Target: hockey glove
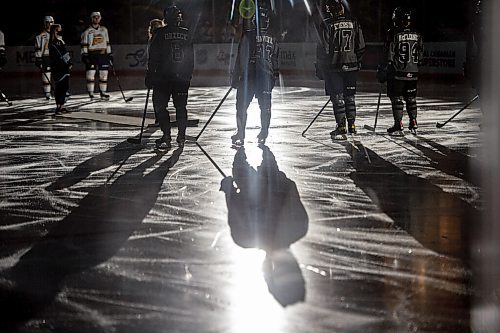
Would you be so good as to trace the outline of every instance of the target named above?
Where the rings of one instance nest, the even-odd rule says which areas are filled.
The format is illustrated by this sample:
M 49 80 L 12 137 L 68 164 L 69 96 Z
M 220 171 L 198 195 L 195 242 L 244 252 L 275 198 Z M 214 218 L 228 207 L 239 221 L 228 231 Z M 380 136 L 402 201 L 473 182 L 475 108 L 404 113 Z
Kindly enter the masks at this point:
M 387 67 L 385 66 L 379 65 L 377 68 L 377 70 L 376 77 L 379 83 L 385 83 L 387 80 Z
M 35 60 L 35 66 L 41 69 L 42 67 L 42 58 L 36 57 Z
M 321 67 L 318 63 L 314 63 L 315 67 L 315 73 L 316 77 L 320 80 L 324 80 L 324 78 L 323 71 Z

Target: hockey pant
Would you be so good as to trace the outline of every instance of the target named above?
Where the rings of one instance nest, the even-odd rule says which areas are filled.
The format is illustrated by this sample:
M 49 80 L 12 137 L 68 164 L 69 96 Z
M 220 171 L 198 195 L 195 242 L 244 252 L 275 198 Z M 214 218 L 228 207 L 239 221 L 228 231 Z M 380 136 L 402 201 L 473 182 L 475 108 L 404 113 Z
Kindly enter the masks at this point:
M 337 124 L 341 125 L 345 124 L 346 117 L 349 124 L 354 123 L 356 118 L 356 108 L 355 99 L 356 89 L 357 73 L 356 71 L 348 72 L 340 72 L 330 71 L 325 78 L 325 90 L 329 92 L 331 102 L 332 100 L 334 114 Z
M 168 104 L 171 97 L 176 111 L 176 120 L 178 128 L 178 136 L 182 138 L 185 137 L 187 122 L 188 119 L 186 105 L 187 107 L 188 92 L 190 85 L 190 81 L 166 81 L 154 87 L 153 96 L 153 103 L 156 107 L 157 116 L 162 132 L 167 136 L 171 135 L 170 115 L 168 109 Z
M 45 95 L 45 96 L 49 98 L 51 93 L 51 82 L 50 84 L 51 76 L 51 72 L 50 59 L 48 56 L 44 56 L 40 59 L 42 60 L 41 73 L 42 71 L 41 76 L 43 87 L 43 91 Z
M 274 81 L 273 77 L 267 74 L 266 77 L 257 80 L 250 77 L 246 80 L 242 79 L 239 84 L 236 99 L 236 107 L 237 111 L 236 113 L 237 129 L 238 135 L 241 139 L 245 139 L 245 131 L 247 119 L 247 110 L 254 96 L 257 98 L 260 109 L 261 131 L 264 139 L 267 137 L 270 125 L 271 115 L 271 100 Z
M 416 100 L 417 92 L 417 80 L 399 80 L 393 79 L 388 81 L 387 86 L 388 96 L 391 100 L 393 115 L 395 123 L 399 123 L 403 119 L 403 114 L 405 103 L 408 115 L 410 119 L 417 119 L 417 104 Z
M 54 71 L 55 90 L 54 94 L 55 100 L 57 105 L 64 105 L 64 104 L 66 100 L 67 96 L 66 96 L 69 89 L 69 74 L 67 73 L 61 72 L 61 73 Z
M 107 93 L 108 75 L 109 63 L 108 56 L 104 54 L 95 54 L 89 53 L 89 63 L 86 67 L 87 90 L 89 94 L 93 95 L 95 84 L 95 76 L 97 69 L 99 73 L 99 89 L 101 93 Z

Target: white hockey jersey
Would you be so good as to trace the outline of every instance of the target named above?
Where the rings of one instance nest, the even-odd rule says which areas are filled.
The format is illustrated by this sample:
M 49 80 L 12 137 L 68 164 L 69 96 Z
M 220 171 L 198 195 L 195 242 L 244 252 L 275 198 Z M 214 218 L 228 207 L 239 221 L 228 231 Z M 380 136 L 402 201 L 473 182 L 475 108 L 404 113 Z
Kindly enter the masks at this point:
M 49 56 L 49 42 L 50 36 L 49 32 L 45 31 L 43 31 L 35 37 L 35 56 L 36 58 L 40 58 L 43 56 Z
M 0 52 L 4 52 L 5 50 L 5 42 L 4 35 L 2 31 L 0 31 Z
M 110 54 L 111 50 L 108 31 L 104 26 L 100 26 L 97 28 L 90 26 L 81 34 L 81 54 L 95 53 L 104 54 Z

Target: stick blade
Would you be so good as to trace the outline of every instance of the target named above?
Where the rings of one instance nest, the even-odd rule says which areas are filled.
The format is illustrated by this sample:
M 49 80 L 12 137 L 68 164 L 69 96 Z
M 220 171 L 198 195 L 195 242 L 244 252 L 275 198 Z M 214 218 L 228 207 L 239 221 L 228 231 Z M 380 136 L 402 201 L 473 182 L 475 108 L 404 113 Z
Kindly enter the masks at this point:
M 364 125 L 364 129 L 366 129 L 370 131 L 375 132 L 375 128 L 371 126 L 367 125 Z
M 436 125 L 437 128 L 442 128 L 444 125 L 444 123 L 441 123 L 437 122 Z
M 133 100 L 134 97 L 128 97 L 130 98 L 126 98 L 125 101 L 127 103 Z

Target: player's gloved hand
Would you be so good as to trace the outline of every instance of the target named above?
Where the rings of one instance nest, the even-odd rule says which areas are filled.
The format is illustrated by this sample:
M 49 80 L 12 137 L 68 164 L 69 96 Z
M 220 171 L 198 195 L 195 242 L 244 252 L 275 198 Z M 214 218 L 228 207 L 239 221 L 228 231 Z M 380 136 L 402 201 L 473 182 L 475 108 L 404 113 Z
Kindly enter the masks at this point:
M 315 73 L 316 77 L 320 80 L 324 80 L 323 70 L 322 70 L 321 66 L 317 63 L 313 64 L 315 65 Z
M 42 59 L 38 57 L 36 57 L 35 60 L 35 66 L 39 68 L 42 68 Z
M 82 64 L 83 62 L 85 65 L 89 65 L 90 63 L 90 59 L 88 54 L 85 53 L 81 55 Z
M 231 192 L 234 188 L 233 183 L 233 179 L 231 176 L 227 176 L 229 177 L 225 177 L 221 182 L 221 185 L 219 190 L 224 192 L 227 194 L 231 193 Z
M 379 83 L 385 83 L 387 80 L 387 67 L 385 66 L 379 65 L 377 68 L 377 70 L 376 77 Z

